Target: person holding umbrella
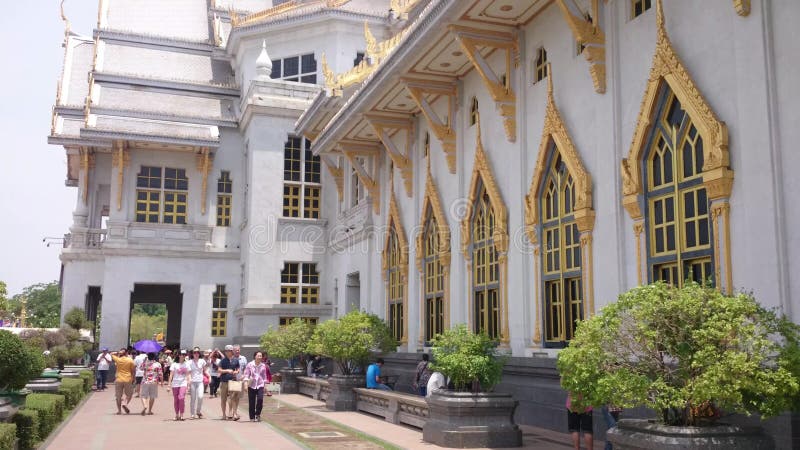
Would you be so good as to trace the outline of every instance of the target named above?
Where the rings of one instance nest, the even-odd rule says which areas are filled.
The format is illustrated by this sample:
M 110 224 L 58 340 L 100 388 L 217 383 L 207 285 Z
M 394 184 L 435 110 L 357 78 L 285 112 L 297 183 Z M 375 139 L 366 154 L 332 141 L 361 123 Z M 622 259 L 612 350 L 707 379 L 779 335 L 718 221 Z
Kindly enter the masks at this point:
M 158 355 L 154 352 L 147 353 L 147 360 L 144 366 L 144 374 L 141 386 L 141 400 L 143 408 L 141 415 L 147 414 L 152 415 L 152 411 L 155 400 L 158 395 L 158 387 L 163 381 L 163 374 L 161 364 L 156 360 Z M 148 400 L 149 402 L 149 409 L 148 406 Z

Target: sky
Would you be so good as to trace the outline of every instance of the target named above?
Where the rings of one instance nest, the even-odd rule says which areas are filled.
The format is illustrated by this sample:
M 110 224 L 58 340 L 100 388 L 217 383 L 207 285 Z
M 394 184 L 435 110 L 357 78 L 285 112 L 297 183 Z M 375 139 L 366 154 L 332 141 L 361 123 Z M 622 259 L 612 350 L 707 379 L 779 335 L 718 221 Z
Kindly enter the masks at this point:
M 64 185 L 66 174 L 66 157 L 63 147 L 46 144 L 50 130 L 51 108 L 55 100 L 57 81 L 62 71 L 64 26 L 59 13 L 60 0 L 30 0 L 17 2 L 0 17 L 0 36 L 4 45 L 4 69 L 0 70 L 0 135 L 2 139 L 0 146 L 0 271 L 0 280 L 7 283 L 10 295 L 18 294 L 27 285 L 58 280 L 60 271 L 60 241 L 48 247 L 41 241 L 46 237 L 61 237 L 68 232 L 76 202 L 77 190 Z M 65 11 L 75 33 L 90 36 L 97 20 L 98 0 L 66 0 Z

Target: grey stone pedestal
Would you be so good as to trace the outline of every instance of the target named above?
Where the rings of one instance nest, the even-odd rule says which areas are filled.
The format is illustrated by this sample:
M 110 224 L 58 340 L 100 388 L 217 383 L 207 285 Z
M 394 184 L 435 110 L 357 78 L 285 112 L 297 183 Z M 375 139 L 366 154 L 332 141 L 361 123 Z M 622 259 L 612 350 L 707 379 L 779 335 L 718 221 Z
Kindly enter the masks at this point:
M 19 408 L 15 405 L 10 398 L 6 397 L 0 397 L 0 422 L 6 422 L 10 421 Z
M 522 432 L 513 420 L 514 411 L 518 403 L 509 394 L 495 393 L 477 393 L 438 391 L 428 398 L 429 416 L 423 428 L 423 440 L 440 446 L 454 448 L 499 447 L 517 447 L 522 445 Z
M 46 392 L 53 393 L 57 392 L 62 382 L 57 378 L 52 378 L 48 377 L 46 378 L 36 378 L 29 381 L 25 388 L 33 392 Z
M 608 431 L 607 436 L 608 441 L 612 443 L 615 450 L 654 450 L 658 449 L 705 450 L 773 450 L 775 446 L 771 438 L 763 434 L 761 429 L 756 427 L 743 427 L 723 424 L 706 427 L 682 427 L 661 425 L 652 421 L 639 419 L 623 419 L 618 422 L 616 427 Z
M 331 410 L 338 411 L 357 411 L 356 395 L 353 389 L 365 386 L 365 377 L 362 375 L 351 375 L 347 376 L 343 375 L 334 375 L 329 378 L 330 394 L 326 401 L 326 407 Z
M 298 383 L 298 379 L 297 377 L 305 375 L 305 370 L 296 368 L 294 369 L 290 369 L 286 368 L 279 371 L 281 376 L 281 393 L 286 394 L 295 394 L 299 393 Z

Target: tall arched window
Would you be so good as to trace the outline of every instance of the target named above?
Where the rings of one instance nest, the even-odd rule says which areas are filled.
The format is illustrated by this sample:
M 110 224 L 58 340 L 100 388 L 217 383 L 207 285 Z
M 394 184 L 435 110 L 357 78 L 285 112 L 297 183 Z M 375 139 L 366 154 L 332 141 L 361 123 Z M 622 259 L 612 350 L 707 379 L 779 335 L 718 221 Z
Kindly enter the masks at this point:
M 445 273 L 443 264 L 441 264 L 439 226 L 431 208 L 427 208 L 427 218 L 423 232 L 424 257 L 423 262 L 425 317 L 424 323 L 425 329 L 425 342 L 430 342 L 431 338 L 444 331 L 445 283 Z
M 386 278 L 388 281 L 388 322 L 394 338 L 398 341 L 402 341 L 404 326 L 403 320 L 404 314 L 404 282 L 401 270 L 401 249 L 395 226 L 390 226 L 386 252 L 387 250 L 386 259 L 387 263 L 386 272 Z
M 473 270 L 473 284 L 472 288 L 474 315 L 475 319 L 474 328 L 476 332 L 485 331 L 491 338 L 498 338 L 500 334 L 500 316 L 499 312 L 500 304 L 500 277 L 498 252 L 494 242 L 495 222 L 495 215 L 489 195 L 482 183 L 478 187 L 476 199 L 473 209 L 471 236 L 472 247 L 471 251 Z
M 661 280 L 680 287 L 687 278 L 701 283 L 713 279 L 712 229 L 709 214 L 709 201 L 702 174 L 704 162 L 703 140 L 694 124 L 666 82 L 659 93 L 656 120 L 650 132 L 642 169 L 645 176 L 645 214 L 647 234 L 649 281 Z
M 540 47 L 536 52 L 536 56 L 534 64 L 534 83 L 539 82 L 546 78 L 548 74 L 547 59 L 547 53 L 545 47 Z
M 548 168 L 540 194 L 540 210 L 542 214 L 542 226 L 541 237 L 542 249 L 543 287 L 545 311 L 545 344 L 562 344 L 572 339 L 578 322 L 583 319 L 583 294 L 581 260 L 580 235 L 574 214 L 575 202 L 575 183 L 555 144 L 551 144 Z

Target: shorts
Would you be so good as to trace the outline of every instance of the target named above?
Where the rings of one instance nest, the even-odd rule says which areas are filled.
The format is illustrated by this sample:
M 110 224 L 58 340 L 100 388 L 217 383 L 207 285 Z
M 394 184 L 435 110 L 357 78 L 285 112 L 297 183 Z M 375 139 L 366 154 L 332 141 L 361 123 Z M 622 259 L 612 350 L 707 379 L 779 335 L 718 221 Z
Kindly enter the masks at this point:
M 220 396 L 224 399 L 229 399 L 232 401 L 238 401 L 241 392 L 232 391 L 228 392 L 228 382 L 221 382 L 220 389 Z
M 593 433 L 593 425 L 592 412 L 579 413 L 570 411 L 568 409 L 568 432 L 576 432 Z
M 141 398 L 152 398 L 154 399 L 158 397 L 158 383 L 143 383 L 141 386 L 141 390 L 140 394 Z
M 135 379 L 135 385 L 140 385 L 142 384 L 143 376 L 136 376 Z
M 115 381 L 115 397 L 119 399 L 123 397 L 123 394 L 128 397 L 131 397 L 133 394 L 133 384 L 130 382 L 123 382 Z

